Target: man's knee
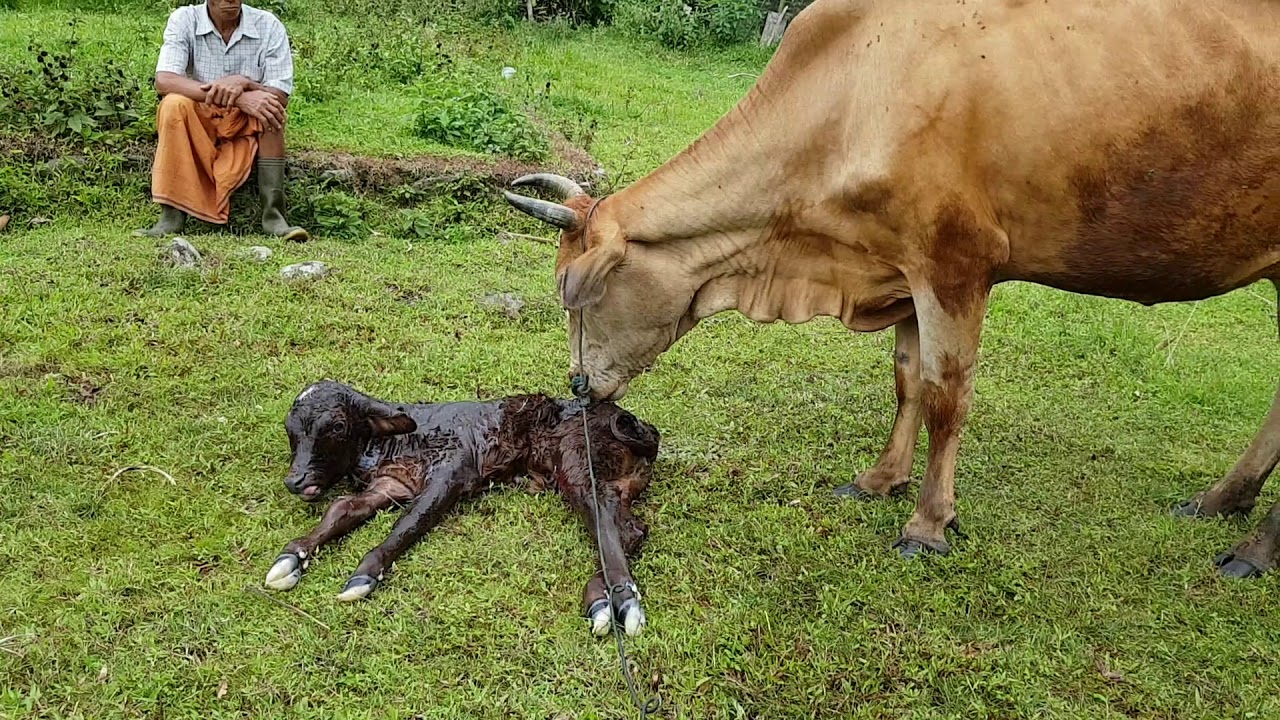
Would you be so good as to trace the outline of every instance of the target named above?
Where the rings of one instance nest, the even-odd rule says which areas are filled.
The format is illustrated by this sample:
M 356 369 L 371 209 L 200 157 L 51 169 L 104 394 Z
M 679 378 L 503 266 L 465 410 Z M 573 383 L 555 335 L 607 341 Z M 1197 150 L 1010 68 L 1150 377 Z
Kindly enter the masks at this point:
M 157 111 L 157 124 L 162 128 L 168 125 L 184 122 L 190 111 L 194 110 L 196 104 L 194 100 L 176 93 L 171 93 L 161 98 Z

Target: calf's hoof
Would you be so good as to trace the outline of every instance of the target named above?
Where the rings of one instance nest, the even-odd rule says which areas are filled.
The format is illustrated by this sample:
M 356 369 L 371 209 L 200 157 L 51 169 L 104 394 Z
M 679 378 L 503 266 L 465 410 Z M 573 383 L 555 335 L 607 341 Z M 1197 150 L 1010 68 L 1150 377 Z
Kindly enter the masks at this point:
M 337 596 L 337 600 L 341 602 L 350 602 L 362 599 L 368 596 L 377 586 L 379 580 L 367 575 L 357 575 L 350 578 L 345 584 L 342 592 Z
M 587 615 L 590 621 L 592 634 L 598 637 L 602 637 L 608 633 L 610 627 L 611 617 L 610 607 L 608 599 L 603 598 L 594 602 L 588 610 Z
M 599 599 L 592 603 L 587 613 L 591 626 L 591 633 L 598 637 L 603 637 L 610 632 L 612 625 L 615 621 L 622 626 L 626 635 L 634 637 L 640 634 L 647 621 L 645 614 L 637 598 L 633 597 L 620 603 L 616 610 L 611 611 L 609 600 L 605 598 Z
M 639 635 L 646 622 L 646 617 L 637 599 L 633 598 L 624 602 L 617 612 L 618 619 L 623 625 L 625 635 L 633 637 Z
M 303 568 L 301 559 L 298 555 L 291 553 L 283 553 L 277 557 L 275 562 L 267 574 L 264 585 L 271 589 L 282 591 L 290 590 L 297 585 L 300 580 Z
M 1241 579 L 1246 579 L 1260 577 L 1266 570 L 1258 566 L 1251 561 L 1240 557 L 1233 551 L 1227 551 L 1217 556 L 1215 562 L 1221 575 L 1232 578 Z

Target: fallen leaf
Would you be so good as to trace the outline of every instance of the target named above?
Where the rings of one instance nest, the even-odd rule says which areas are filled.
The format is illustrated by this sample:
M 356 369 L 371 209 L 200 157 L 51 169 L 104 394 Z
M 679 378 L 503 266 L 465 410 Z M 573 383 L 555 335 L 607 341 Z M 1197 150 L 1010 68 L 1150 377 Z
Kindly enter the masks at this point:
M 11 216 L 7 214 L 0 216 L 0 231 L 3 231 L 7 226 L 11 220 Z
M 104 665 L 101 668 L 97 678 L 97 683 L 104 683 L 108 680 L 109 674 L 108 667 Z
M 228 690 L 228 681 L 224 678 L 217 689 L 216 696 L 217 699 L 221 699 L 227 694 Z

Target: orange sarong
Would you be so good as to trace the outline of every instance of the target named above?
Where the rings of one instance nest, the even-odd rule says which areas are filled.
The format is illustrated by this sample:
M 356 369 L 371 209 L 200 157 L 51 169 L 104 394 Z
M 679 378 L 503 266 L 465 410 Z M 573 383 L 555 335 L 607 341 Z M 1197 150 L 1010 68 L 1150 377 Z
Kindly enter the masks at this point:
M 192 216 L 211 223 L 224 224 L 228 221 L 231 194 L 248 179 L 258 149 L 258 135 L 262 129 L 260 121 L 236 108 L 224 108 L 201 103 L 175 93 L 162 98 L 157 114 L 159 140 L 152 171 L 152 197 L 154 201 L 172 206 Z

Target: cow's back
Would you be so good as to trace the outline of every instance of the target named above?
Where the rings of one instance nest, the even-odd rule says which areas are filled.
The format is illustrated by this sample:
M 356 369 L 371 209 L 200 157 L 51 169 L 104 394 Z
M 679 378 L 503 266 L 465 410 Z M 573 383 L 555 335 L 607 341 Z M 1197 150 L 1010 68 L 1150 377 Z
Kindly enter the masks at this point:
M 859 173 L 886 178 L 912 201 L 911 212 L 926 217 L 959 194 L 1008 236 L 1008 260 L 1000 277 L 1040 282 L 1067 290 L 1153 302 L 1205 298 L 1271 275 L 1280 257 L 1280 83 L 1280 2 L 1269 0 L 988 1 L 854 4 L 828 0 L 816 4 L 811 24 L 840 8 L 859 7 L 858 24 L 846 37 L 843 103 L 847 109 L 841 152 L 877 157 L 876 165 L 856 164 Z M 845 176 L 846 189 L 863 178 Z

